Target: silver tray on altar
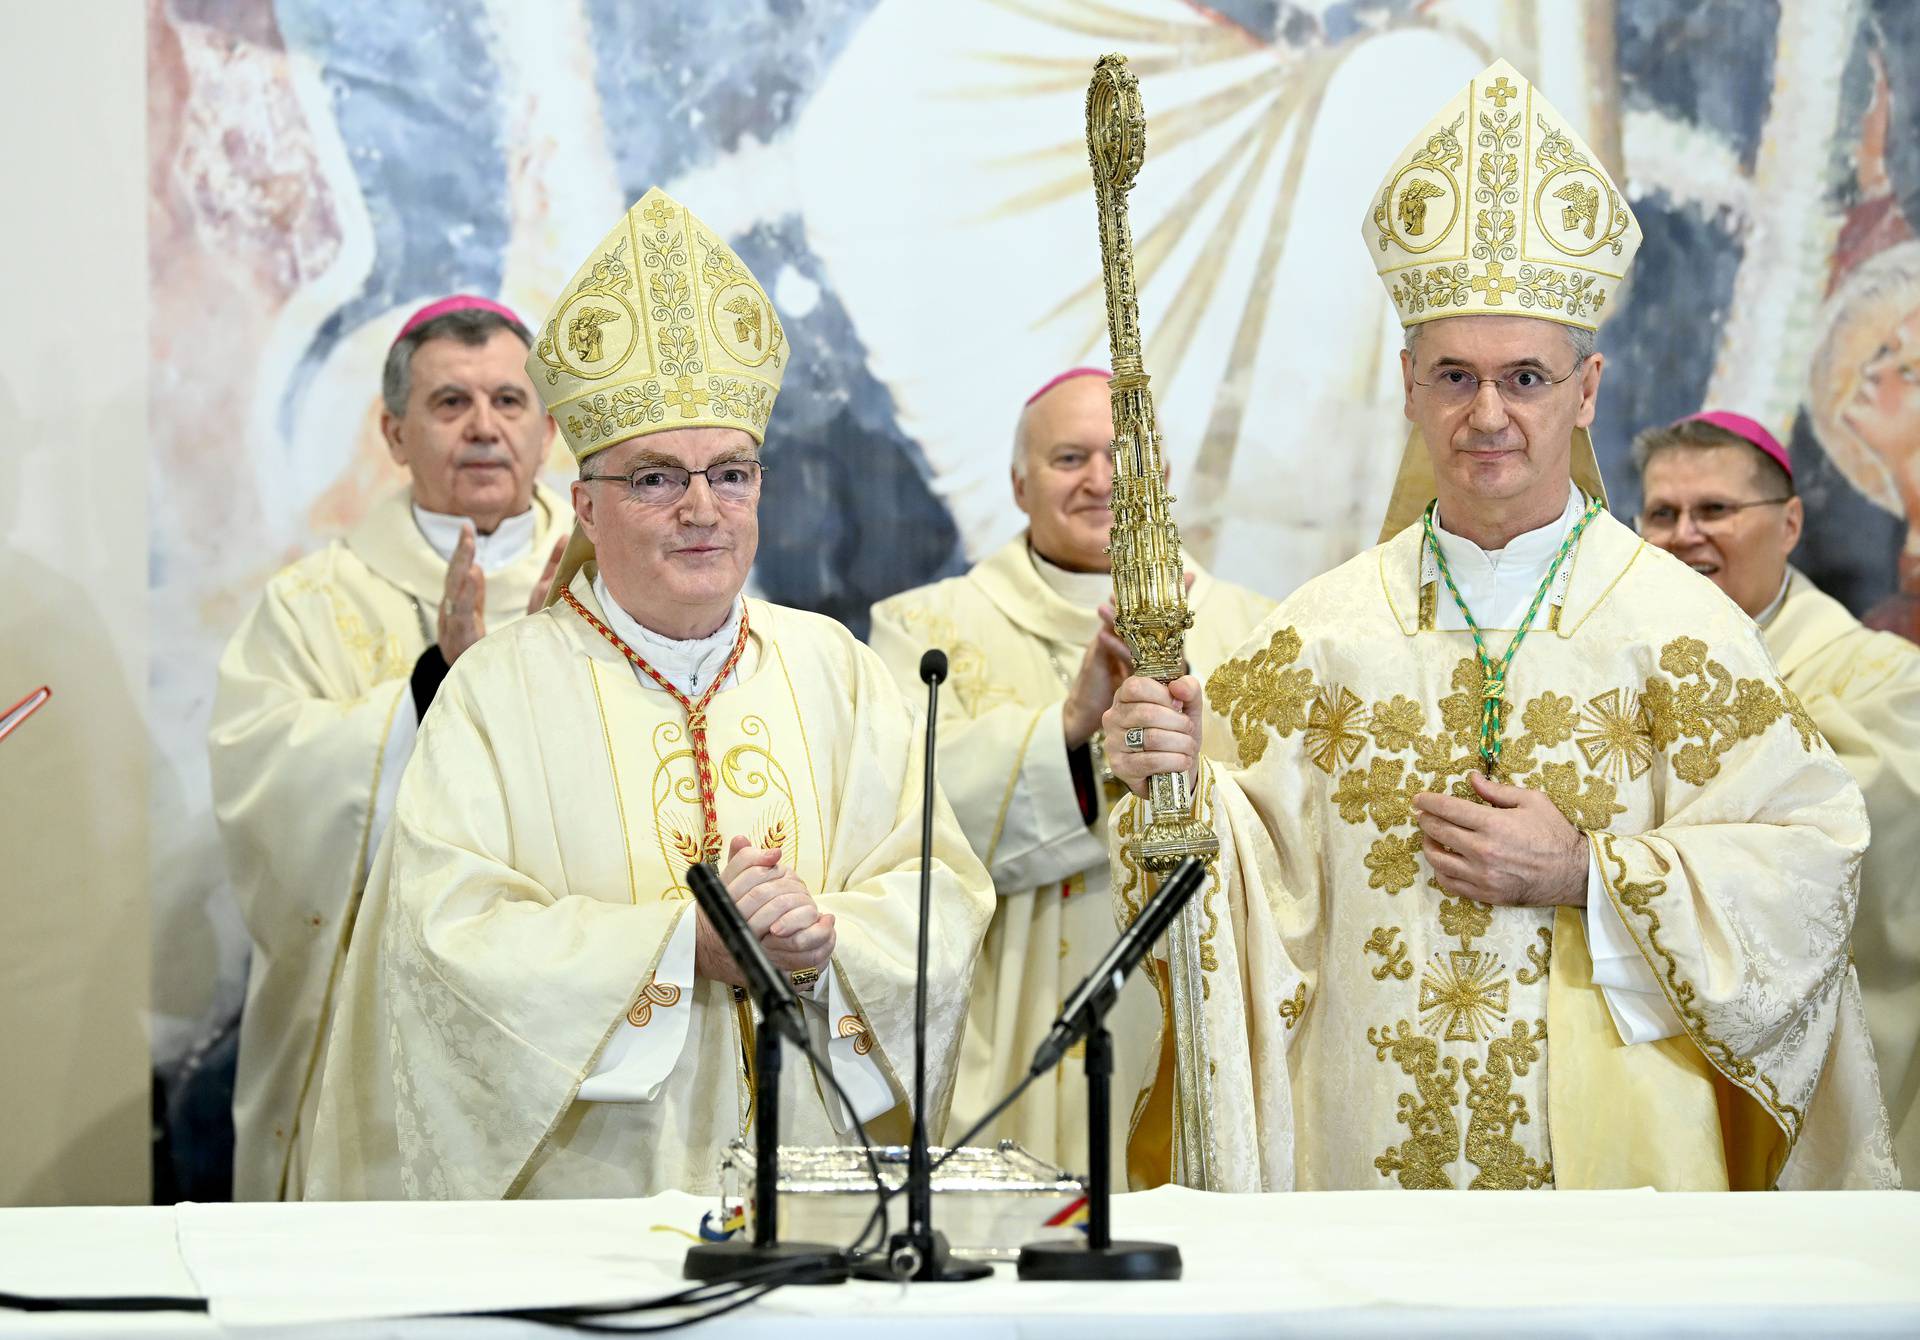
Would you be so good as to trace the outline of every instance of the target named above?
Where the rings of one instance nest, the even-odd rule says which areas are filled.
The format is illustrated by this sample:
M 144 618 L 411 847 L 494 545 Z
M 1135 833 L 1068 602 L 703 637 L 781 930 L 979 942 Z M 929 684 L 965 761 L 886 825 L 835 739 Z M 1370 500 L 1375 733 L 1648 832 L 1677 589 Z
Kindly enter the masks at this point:
M 1073 1213 L 1086 1194 L 1082 1181 L 1007 1140 L 993 1147 L 963 1147 L 933 1174 L 933 1219 L 955 1255 L 977 1259 L 1013 1259 L 1025 1243 L 1077 1235 L 1078 1216 Z M 781 1147 L 779 1194 L 780 1238 L 842 1245 L 852 1243 L 866 1227 L 875 1207 L 876 1191 L 864 1149 L 857 1146 Z M 722 1161 L 722 1188 L 727 1197 L 746 1202 L 751 1227 L 755 1158 L 750 1145 L 736 1139 Z M 873 1148 L 883 1181 L 892 1190 L 905 1185 L 909 1148 L 894 1144 Z M 905 1226 L 905 1196 L 891 1198 L 880 1238 Z M 936 1145 L 930 1153 L 936 1163 L 947 1151 Z

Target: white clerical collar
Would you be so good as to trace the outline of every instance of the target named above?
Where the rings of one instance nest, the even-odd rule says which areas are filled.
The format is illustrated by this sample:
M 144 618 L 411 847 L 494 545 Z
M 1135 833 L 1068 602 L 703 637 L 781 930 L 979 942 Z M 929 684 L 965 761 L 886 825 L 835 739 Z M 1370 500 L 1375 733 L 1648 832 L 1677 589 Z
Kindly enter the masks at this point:
M 1110 572 L 1075 572 L 1055 564 L 1038 553 L 1029 542 L 1028 551 L 1037 575 L 1049 589 L 1069 603 L 1088 610 L 1095 610 L 1110 599 L 1112 580 Z
M 705 637 L 686 640 L 670 639 L 639 624 L 613 599 L 601 576 L 596 573 L 592 589 L 611 629 L 680 692 L 690 698 L 699 698 L 725 663 L 738 636 L 744 611 L 744 601 L 737 595 L 727 619 L 720 629 Z M 642 687 L 659 688 L 651 679 L 636 669 L 635 673 Z M 737 678 L 737 668 L 729 680 Z
M 536 508 L 530 507 L 521 514 L 504 519 L 491 534 L 476 534 L 475 560 L 484 572 L 491 574 L 515 563 L 531 550 L 536 530 Z M 411 512 L 424 539 L 443 561 L 451 561 L 463 529 L 470 521 L 468 517 L 430 512 L 414 502 Z
M 1765 629 L 1778 614 L 1785 602 L 1794 572 L 1793 566 L 1789 564 L 1784 572 L 1780 586 L 1775 596 L 1766 608 L 1756 616 L 1756 624 Z
M 1500 550 L 1486 551 L 1472 541 L 1447 530 L 1437 506 L 1434 517 L 1435 534 L 1450 569 L 1457 582 L 1465 574 L 1484 574 L 1505 579 L 1515 578 L 1531 573 L 1536 581 L 1549 567 L 1567 533 L 1584 510 L 1585 500 L 1578 487 L 1570 483 L 1568 501 L 1560 516 L 1545 525 L 1514 537 Z

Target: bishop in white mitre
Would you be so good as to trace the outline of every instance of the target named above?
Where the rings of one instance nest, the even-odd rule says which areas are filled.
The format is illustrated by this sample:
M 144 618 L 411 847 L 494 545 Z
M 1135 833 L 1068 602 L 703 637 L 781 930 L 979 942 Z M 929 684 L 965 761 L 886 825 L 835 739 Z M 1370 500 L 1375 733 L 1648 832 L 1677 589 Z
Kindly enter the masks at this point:
M 488 299 L 460 294 L 424 306 L 405 323 L 388 352 L 383 377 L 382 434 L 409 483 L 377 503 L 349 534 L 277 573 L 222 655 L 208 744 L 215 806 L 232 882 L 252 943 L 234 1096 L 234 1195 L 240 1199 L 298 1198 L 326 1031 L 357 904 L 425 712 L 446 672 L 484 634 L 537 608 L 568 530 L 565 501 L 536 481 L 554 432 L 525 369 L 532 335 L 510 310 Z
M 712 863 L 774 966 L 794 975 L 827 1075 L 798 1063 L 782 1067 L 783 1140 L 803 1146 L 854 1141 L 858 1119 L 896 1136 L 911 1069 L 922 757 L 910 711 L 879 659 L 830 619 L 744 597 L 766 470 L 759 450 L 790 349 L 767 295 L 736 254 L 677 201 L 652 189 L 621 219 L 555 302 L 526 365 L 581 466 L 572 492 L 578 525 L 546 609 L 476 646 L 445 680 L 398 794 L 392 826 L 375 864 L 339 993 L 306 1184 L 309 1198 L 619 1196 L 717 1188 L 726 1147 L 752 1127 L 752 1013 L 740 973 L 689 896 L 689 865 Z M 992 902 L 986 875 L 936 792 L 928 1033 L 930 1125 L 940 1130 L 973 962 Z
M 874 606 L 870 642 L 909 691 L 917 684 L 918 658 L 928 646 L 946 650 L 951 674 L 942 697 L 938 767 L 942 785 L 973 848 L 987 865 L 999 896 L 975 975 L 955 1094 L 954 1123 L 969 1128 L 1019 1082 L 1065 1000 L 1115 940 L 1105 819 L 1120 793 L 1099 747 L 1099 720 L 1132 665 L 1124 644 L 1101 626 L 1100 607 L 1109 601 L 1113 422 L 1106 370 L 1076 367 L 1050 380 L 1026 401 L 1015 428 L 1012 469 L 1013 499 L 1028 521 L 1025 531 L 962 575 L 895 596 Z M 1084 1173 L 1089 1157 L 1085 1074 L 1072 1058 L 1030 1089 L 984 1136 L 1012 1139 L 1042 1158 Z M 1191 663 L 1202 673 L 1221 661 L 1270 610 L 1273 602 L 1189 564 L 1194 625 L 1185 643 Z M 1136 1092 L 1156 1047 L 1158 1011 L 1150 985 L 1130 977 L 1108 1020 L 1116 1045 L 1116 1092 Z M 1113 1108 L 1111 1149 L 1123 1152 L 1131 1113 L 1124 1101 Z
M 1187 772 L 1221 850 L 1176 933 L 1188 949 L 1158 964 L 1173 1056 L 1155 1073 L 1130 1150 L 1132 1176 L 1228 1189 L 1651 1187 L 1674 1189 L 1887 1187 L 1898 1182 L 1849 940 L 1868 829 L 1862 795 L 1772 661 L 1755 625 L 1706 580 L 1608 516 L 1588 436 L 1605 362 L 1592 343 L 1640 235 L 1618 189 L 1552 106 L 1505 62 L 1478 75 L 1413 142 L 1370 202 L 1362 231 L 1408 335 L 1402 366 L 1411 436 L 1381 544 L 1297 590 L 1208 681 L 1128 679 L 1105 723 L 1111 764 L 1138 791 L 1152 774 Z M 1150 890 L 1129 849 L 1146 816 L 1133 799 L 1114 818 L 1117 908 L 1129 917 Z M 1235 767 L 1204 760 L 1199 742 L 1230 737 Z

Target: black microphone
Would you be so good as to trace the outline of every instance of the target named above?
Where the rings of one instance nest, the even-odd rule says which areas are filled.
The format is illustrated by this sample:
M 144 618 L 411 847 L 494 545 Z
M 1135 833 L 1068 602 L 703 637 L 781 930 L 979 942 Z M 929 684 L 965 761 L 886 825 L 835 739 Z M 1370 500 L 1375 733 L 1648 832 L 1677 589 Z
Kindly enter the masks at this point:
M 801 1009 L 788 977 L 773 967 L 717 874 L 705 862 L 690 865 L 687 877 L 696 903 L 747 980 L 748 987 L 758 1003 L 766 1020 L 775 1030 L 804 1051 L 810 1042 Z
M 991 1267 L 984 1263 L 952 1260 L 946 1238 L 932 1225 L 932 1166 L 926 1117 L 926 1031 L 931 898 L 932 845 L 936 786 L 935 762 L 940 685 L 948 674 L 948 657 L 936 647 L 923 653 L 918 671 L 928 690 L 924 728 L 922 818 L 919 878 L 914 1011 L 914 1064 L 906 1195 L 906 1228 L 891 1235 L 881 1258 L 857 1265 L 854 1273 L 861 1278 L 930 1281 L 960 1281 L 991 1276 Z
M 1046 1072 L 1108 1012 L 1126 978 L 1138 965 L 1200 885 L 1206 868 L 1198 858 L 1190 857 L 1181 863 L 1104 957 L 1068 998 L 1046 1039 L 1037 1050 L 1029 1070 L 1034 1077 Z

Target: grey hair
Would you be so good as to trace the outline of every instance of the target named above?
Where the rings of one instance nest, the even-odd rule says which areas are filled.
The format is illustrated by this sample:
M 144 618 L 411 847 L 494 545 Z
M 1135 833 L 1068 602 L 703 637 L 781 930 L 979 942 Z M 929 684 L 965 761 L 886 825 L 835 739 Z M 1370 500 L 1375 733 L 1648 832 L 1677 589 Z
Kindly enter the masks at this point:
M 1682 420 L 1644 430 L 1631 441 L 1630 454 L 1635 470 L 1643 479 L 1650 461 L 1657 455 L 1669 451 L 1704 450 L 1731 447 L 1741 451 L 1752 461 L 1755 482 L 1765 491 L 1777 492 L 1783 497 L 1798 496 L 1789 472 L 1749 439 L 1713 423 L 1697 420 Z
M 1576 367 L 1582 365 L 1597 352 L 1597 335 L 1592 330 L 1556 322 L 1568 338 L 1571 350 L 1575 355 Z M 1404 328 L 1404 347 L 1409 354 L 1417 355 L 1417 338 L 1428 323 L 1423 322 Z
M 487 309 L 468 308 L 451 311 L 427 321 L 395 342 L 387 356 L 382 375 L 382 396 L 386 410 L 397 419 L 405 414 L 410 397 L 412 382 L 411 360 L 420 347 L 433 339 L 452 339 L 471 347 L 484 346 L 499 330 L 509 330 L 530 349 L 533 343 L 530 331 L 519 321 Z

